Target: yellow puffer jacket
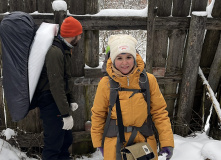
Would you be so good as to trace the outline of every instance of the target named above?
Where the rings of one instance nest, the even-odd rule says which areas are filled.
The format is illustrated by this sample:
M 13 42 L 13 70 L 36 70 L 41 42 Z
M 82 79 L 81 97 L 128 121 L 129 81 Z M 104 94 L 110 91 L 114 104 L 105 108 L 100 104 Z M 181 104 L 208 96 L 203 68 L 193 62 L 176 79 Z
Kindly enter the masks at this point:
M 174 147 L 174 141 L 171 126 L 170 120 L 168 116 L 168 113 L 165 109 L 167 105 L 160 91 L 156 78 L 151 74 L 147 73 L 149 81 L 150 88 L 151 102 L 151 113 L 153 122 L 154 122 L 159 134 L 159 138 L 161 147 L 169 146 Z M 105 122 L 108 112 L 109 101 L 110 91 L 110 86 L 109 79 L 107 76 L 102 78 L 98 85 L 98 86 L 92 109 L 92 116 L 91 118 L 92 122 L 91 135 L 94 148 L 101 147 L 101 145 Z M 131 91 L 119 91 L 119 96 L 122 114 L 122 117 L 124 126 L 133 126 L 140 127 L 144 123 L 147 118 L 147 104 L 144 98 L 142 93 L 138 93 L 134 94 L 131 98 L 129 98 L 132 93 Z M 120 77 L 115 74 L 112 70 L 112 63 L 110 59 L 107 62 L 107 72 L 115 81 L 119 83 L 122 88 L 140 89 L 139 82 L 140 73 L 144 70 L 144 63 L 140 55 L 137 53 L 136 59 L 137 67 L 132 73 L 125 77 Z M 110 138 L 106 137 L 104 145 L 104 160 L 116 160 L 116 143 L 117 139 L 116 137 Z M 156 156 L 155 160 L 159 159 L 157 158 L 157 146 L 156 141 L 154 136 L 147 137 L 147 141 L 153 149 Z M 133 142 L 143 142 L 146 140 L 139 132 Z M 116 107 L 114 105 L 111 115 L 111 119 L 117 119 L 116 111 Z M 125 138 L 127 142 L 131 133 L 125 133 Z

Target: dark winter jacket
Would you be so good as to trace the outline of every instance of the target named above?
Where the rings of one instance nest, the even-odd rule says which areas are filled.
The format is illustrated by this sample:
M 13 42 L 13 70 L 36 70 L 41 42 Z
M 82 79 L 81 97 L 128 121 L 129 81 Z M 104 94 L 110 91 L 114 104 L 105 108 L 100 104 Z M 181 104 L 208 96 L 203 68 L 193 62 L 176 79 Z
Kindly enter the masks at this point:
M 63 47 L 65 51 L 65 54 L 63 54 L 62 50 L 56 46 L 52 45 L 46 55 L 45 62 L 43 68 L 37 88 L 37 90 L 41 90 L 41 92 L 43 91 L 50 90 L 53 97 L 60 112 L 62 116 L 66 116 L 69 115 L 70 111 L 69 103 L 70 103 L 74 102 L 73 95 L 73 81 L 71 77 L 71 54 L 70 49 L 64 42 L 57 38 L 55 38 L 55 41 L 57 41 L 62 44 Z

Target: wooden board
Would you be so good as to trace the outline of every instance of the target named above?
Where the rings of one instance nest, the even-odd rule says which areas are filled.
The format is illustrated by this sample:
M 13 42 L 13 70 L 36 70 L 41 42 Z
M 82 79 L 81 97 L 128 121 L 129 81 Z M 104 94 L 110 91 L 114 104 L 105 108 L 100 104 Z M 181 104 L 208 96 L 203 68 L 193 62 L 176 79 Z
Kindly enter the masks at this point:
M 157 0 L 157 8 L 158 6 L 157 12 L 157 16 L 162 17 L 166 17 L 171 15 L 172 1 L 173 0 Z
M 184 53 L 184 49 L 186 37 L 186 31 L 180 30 L 176 30 L 169 32 L 169 47 L 167 61 L 166 73 L 165 73 L 167 76 L 172 75 L 176 75 L 176 72 L 181 70 L 182 65 L 182 60 Z M 165 85 L 165 94 L 177 94 L 177 88 L 179 84 L 180 83 L 172 83 L 174 84 L 169 84 Z M 172 120 L 174 111 L 175 104 L 174 104 L 176 99 L 168 99 L 166 100 L 167 104 L 167 111 L 169 112 L 169 116 Z M 178 74 L 179 76 L 179 73 Z
M 185 17 L 189 15 L 190 10 L 191 0 L 173 0 L 173 7 L 172 16 L 177 17 Z
M 179 125 L 175 127 L 175 133 L 176 133 L 183 136 L 187 136 L 189 132 L 189 123 L 190 123 L 193 104 L 196 85 L 200 60 L 205 30 L 205 25 L 206 17 L 200 16 L 195 16 L 195 15 L 191 17 L 190 29 L 187 46 L 187 51 L 185 59 L 183 66 L 183 75 L 182 82 L 180 88 L 180 97 L 178 102 L 177 123 L 181 125 Z

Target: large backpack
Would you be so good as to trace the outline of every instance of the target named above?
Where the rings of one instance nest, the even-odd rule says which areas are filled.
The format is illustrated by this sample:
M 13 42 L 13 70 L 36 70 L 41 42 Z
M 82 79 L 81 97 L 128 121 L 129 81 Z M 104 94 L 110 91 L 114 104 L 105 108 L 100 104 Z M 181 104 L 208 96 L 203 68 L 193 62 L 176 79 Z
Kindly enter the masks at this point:
M 0 29 L 0 34 L 2 46 L 2 56 L 3 72 L 2 70 L 3 78 L 3 84 L 4 92 L 8 108 L 13 121 L 17 122 L 22 119 L 28 114 L 33 96 L 40 74 L 41 70 L 43 66 L 44 60 L 45 55 L 48 49 L 51 45 L 54 37 L 54 31 L 51 33 L 46 31 L 46 33 L 39 32 L 43 25 L 38 28 L 33 19 L 29 14 L 22 12 L 16 11 L 18 12 L 13 12 L 5 16 L 1 22 Z M 44 36 L 43 38 L 39 40 L 39 36 Z M 52 37 L 49 36 L 53 33 Z M 44 27 L 45 29 L 49 27 Z

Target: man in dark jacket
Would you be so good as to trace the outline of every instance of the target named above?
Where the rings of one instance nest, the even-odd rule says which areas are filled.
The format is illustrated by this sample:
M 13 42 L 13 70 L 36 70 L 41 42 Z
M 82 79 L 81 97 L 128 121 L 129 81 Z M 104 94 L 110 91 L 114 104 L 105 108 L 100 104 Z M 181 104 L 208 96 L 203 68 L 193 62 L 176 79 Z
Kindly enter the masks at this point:
M 78 107 L 77 103 L 74 103 L 73 92 L 73 82 L 71 76 L 71 50 L 77 43 L 81 38 L 82 31 L 83 31 L 81 23 L 73 17 L 67 17 L 63 22 L 61 26 L 60 33 L 54 40 L 53 44 L 50 48 L 46 55 L 45 60 L 44 66 L 42 70 L 38 85 L 36 90 L 41 93 L 38 99 L 38 103 L 40 110 L 40 116 L 43 121 L 44 137 L 44 146 L 42 154 L 42 160 L 67 160 L 71 159 L 68 150 L 73 141 L 72 134 L 72 128 L 74 124 L 71 112 L 77 109 Z

